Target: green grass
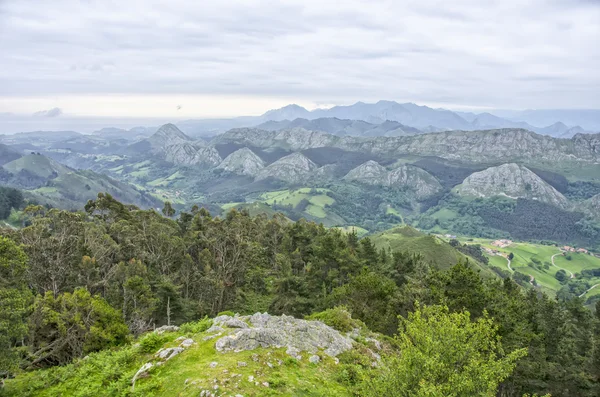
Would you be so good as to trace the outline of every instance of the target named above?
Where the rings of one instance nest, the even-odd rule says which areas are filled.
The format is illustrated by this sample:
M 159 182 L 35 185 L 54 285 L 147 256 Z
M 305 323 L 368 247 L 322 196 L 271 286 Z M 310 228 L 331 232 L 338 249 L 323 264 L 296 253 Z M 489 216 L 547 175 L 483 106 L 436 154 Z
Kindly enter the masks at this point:
M 299 188 L 301 189 L 289 190 L 290 189 L 262 193 L 256 200 L 268 205 L 288 206 L 295 207 L 303 200 L 308 200 L 310 204 L 306 208 L 303 212 L 307 218 L 320 222 L 327 226 L 332 226 L 346 223 L 343 218 L 328 212 L 326 206 L 332 205 L 336 200 L 326 194 L 330 190 L 322 188 L 313 189 L 311 188 Z
M 456 212 L 450 209 L 442 208 L 431 215 L 431 217 L 432 217 L 441 221 L 449 221 L 455 219 L 460 216 Z
M 368 230 L 358 226 L 346 226 L 342 227 L 334 227 L 346 233 L 356 232 L 357 236 L 361 237 L 369 233 L 369 231 Z
M 63 367 L 19 373 L 15 379 L 7 380 L 4 392 L 8 396 L 42 396 L 47 397 L 70 396 L 112 396 L 116 395 L 139 396 L 198 396 L 202 390 L 214 390 L 214 386 L 218 385 L 218 395 L 229 396 L 240 394 L 246 397 L 265 396 L 352 396 L 348 387 L 338 381 L 340 365 L 335 363 L 334 359 L 320 352 L 321 362 L 315 365 L 308 361 L 309 354 L 302 351 L 300 360 L 293 359 L 285 353 L 285 348 L 275 349 L 261 348 L 250 351 L 220 353 L 215 350 L 215 339 L 203 340 L 207 333 L 179 332 L 153 338 L 159 341 L 158 345 L 143 343 L 90 354 L 88 358 Z M 193 339 L 196 343 L 160 366 L 155 365 L 148 371 L 149 376 L 137 380 L 133 391 L 131 385 L 131 378 L 143 364 L 149 362 L 156 364 L 154 353 L 160 347 L 176 347 L 180 343 L 174 339 L 180 336 L 185 336 Z M 245 362 L 246 366 L 239 366 L 238 362 Z M 218 364 L 212 369 L 211 362 Z M 262 383 L 268 382 L 268 387 Z
M 405 251 L 422 254 L 426 261 L 441 269 L 447 269 L 462 261 L 463 263 L 468 257 L 459 252 L 442 239 L 432 235 L 426 235 L 409 226 L 402 226 L 380 233 L 373 235 L 371 239 L 378 249 L 382 248 L 394 251 Z M 480 264 L 471 258 L 468 259 L 476 267 L 484 272 L 486 276 L 491 276 L 491 271 Z
M 554 254 L 561 253 L 558 247 L 522 242 L 515 242 L 508 247 L 504 248 L 495 247 L 490 244 L 493 240 L 478 238 L 468 239 L 464 238 L 459 238 L 460 241 L 474 244 L 480 244 L 485 247 L 508 254 L 512 252 L 514 255 L 511 266 L 514 270 L 534 277 L 541 290 L 552 296 L 563 286 L 555 277 L 555 274 L 559 269 L 551 264 L 551 258 Z M 600 259 L 590 255 L 581 253 L 568 253 L 573 258 L 569 262 L 564 255 L 557 255 L 555 258 L 555 265 L 570 271 L 575 274 L 585 269 L 600 268 Z M 497 256 L 488 256 L 490 265 L 498 267 L 507 270 L 506 261 L 503 257 Z M 541 271 L 539 268 L 530 266 L 530 264 L 536 260 L 543 265 L 547 263 L 551 265 L 547 270 L 542 266 Z M 585 296 L 588 297 L 600 293 L 600 291 L 593 290 Z
M 583 270 L 588 269 L 600 268 L 600 258 L 594 257 L 594 256 L 582 253 L 566 253 L 572 257 L 570 261 L 566 259 L 566 256 L 561 255 L 555 256 L 555 264 L 560 267 L 569 270 L 574 273 L 579 273 Z

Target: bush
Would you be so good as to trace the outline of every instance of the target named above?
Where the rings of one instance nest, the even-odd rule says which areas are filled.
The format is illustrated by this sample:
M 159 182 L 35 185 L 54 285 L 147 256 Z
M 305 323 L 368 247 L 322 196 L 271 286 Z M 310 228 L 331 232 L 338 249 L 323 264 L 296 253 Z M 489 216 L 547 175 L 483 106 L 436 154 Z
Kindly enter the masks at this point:
M 153 353 L 155 352 L 166 343 L 170 341 L 173 338 L 167 334 L 158 334 L 154 332 L 149 332 L 141 337 L 138 341 L 140 346 L 140 351 L 144 353 Z
M 346 307 L 342 306 L 338 306 L 331 309 L 328 309 L 322 312 L 315 313 L 306 317 L 307 320 L 317 320 L 322 322 L 341 332 L 348 332 L 356 328 L 362 328 L 365 326 L 361 322 L 352 318 L 350 313 Z
M 233 317 L 234 315 L 235 317 L 235 313 L 231 311 L 222 311 L 217 314 L 217 316 L 224 316 L 224 315 Z
M 180 326 L 180 331 L 187 334 L 195 334 L 203 332 L 210 328 L 212 325 L 212 320 L 207 317 L 202 319 L 194 322 L 185 323 Z
M 78 288 L 72 293 L 59 294 L 56 298 L 49 290 L 44 296 L 38 296 L 33 306 L 33 312 L 29 320 L 30 335 L 31 339 L 30 346 L 34 360 L 32 364 L 43 365 L 61 365 L 69 363 L 72 359 L 113 346 L 121 345 L 126 342 L 129 332 L 120 312 L 109 305 L 105 300 L 98 296 L 93 296 L 86 289 Z

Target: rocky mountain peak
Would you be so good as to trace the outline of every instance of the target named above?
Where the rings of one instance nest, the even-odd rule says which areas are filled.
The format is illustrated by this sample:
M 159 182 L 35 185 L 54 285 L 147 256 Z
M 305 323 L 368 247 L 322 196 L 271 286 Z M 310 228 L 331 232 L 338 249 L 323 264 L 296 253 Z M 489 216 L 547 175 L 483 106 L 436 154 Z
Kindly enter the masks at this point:
M 297 183 L 302 181 L 309 177 L 312 171 L 316 170 L 318 166 L 304 155 L 298 152 L 296 152 L 281 158 L 263 169 L 257 176 L 257 179 L 265 179 L 270 177 L 281 180 L 293 183 Z
M 509 163 L 494 167 L 491 167 L 479 172 L 475 172 L 465 179 L 462 184 L 456 190 L 459 194 L 480 197 L 504 196 L 515 199 L 522 198 L 537 200 L 563 208 L 567 207 L 568 203 L 567 199 L 559 192 L 526 167 L 515 163 Z
M 431 174 L 420 168 L 408 165 L 403 165 L 389 171 L 378 163 L 372 160 L 369 160 L 349 172 L 343 179 L 354 181 L 365 184 L 384 186 L 405 186 L 412 190 L 418 198 L 425 198 L 440 191 L 442 188 L 439 182 Z
M 255 176 L 264 168 L 265 164 L 263 160 L 248 148 L 244 147 L 230 154 L 219 164 L 218 168 L 231 172 L 243 175 L 248 175 Z
M 148 138 L 148 140 L 151 144 L 153 148 L 163 148 L 172 145 L 184 142 L 190 142 L 194 141 L 180 130 L 173 124 L 169 123 L 160 127 L 153 135 Z

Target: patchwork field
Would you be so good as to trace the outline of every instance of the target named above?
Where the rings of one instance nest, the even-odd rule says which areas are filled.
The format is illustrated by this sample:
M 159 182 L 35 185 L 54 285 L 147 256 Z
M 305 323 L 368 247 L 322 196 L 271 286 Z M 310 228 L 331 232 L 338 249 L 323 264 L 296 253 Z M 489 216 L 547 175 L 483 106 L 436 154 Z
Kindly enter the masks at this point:
M 479 244 L 485 248 L 499 252 L 504 256 L 487 254 L 489 261 L 489 265 L 513 272 L 516 271 L 534 278 L 535 282 L 541 290 L 554 296 L 563 285 L 555 276 L 560 269 L 564 269 L 569 277 L 572 273 L 575 280 L 580 279 L 580 271 L 587 269 L 600 269 L 600 258 L 585 253 L 565 253 L 555 246 L 519 242 L 515 242 L 504 248 L 492 245 L 493 240 L 484 239 L 458 238 L 462 243 Z M 586 299 L 600 293 L 600 287 L 591 290 L 585 294 Z M 595 277 L 585 279 L 591 286 L 600 282 L 600 278 Z M 511 253 L 515 256 L 511 259 L 511 269 L 508 269 L 508 261 L 506 257 Z M 554 264 L 551 262 L 554 256 Z

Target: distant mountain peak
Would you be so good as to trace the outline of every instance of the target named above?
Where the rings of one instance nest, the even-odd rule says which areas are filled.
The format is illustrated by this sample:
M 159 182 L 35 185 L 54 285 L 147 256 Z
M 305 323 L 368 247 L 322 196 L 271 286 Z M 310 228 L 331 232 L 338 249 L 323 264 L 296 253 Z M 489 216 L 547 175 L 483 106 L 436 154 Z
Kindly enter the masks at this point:
M 180 143 L 193 141 L 193 139 L 189 137 L 173 124 L 171 122 L 160 127 L 153 135 L 148 138 L 148 140 L 151 144 L 153 148 L 164 148 L 168 146 Z
M 280 121 L 283 120 L 293 120 L 297 118 L 306 118 L 311 113 L 303 107 L 296 104 L 291 104 L 278 109 L 273 109 L 268 111 L 261 116 L 263 119 L 268 120 Z

